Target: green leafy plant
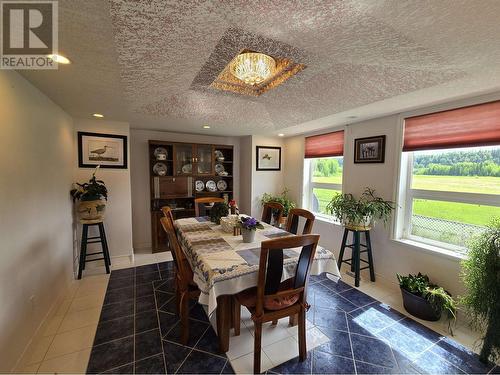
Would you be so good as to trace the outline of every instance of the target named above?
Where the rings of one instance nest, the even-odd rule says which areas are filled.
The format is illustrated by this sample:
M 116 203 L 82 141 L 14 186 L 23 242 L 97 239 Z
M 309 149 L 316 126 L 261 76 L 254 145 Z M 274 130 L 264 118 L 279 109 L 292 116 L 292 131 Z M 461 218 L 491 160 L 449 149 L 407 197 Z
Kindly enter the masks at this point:
M 395 203 L 384 199 L 375 195 L 375 190 L 367 187 L 359 199 L 356 199 L 353 194 L 347 193 L 344 194 L 336 193 L 326 207 L 326 211 L 341 220 L 345 224 L 367 226 L 373 225 L 375 220 L 382 220 L 386 224 L 390 217 L 395 207 Z
M 480 359 L 484 362 L 490 360 L 494 361 L 500 357 L 500 240 L 500 218 L 498 217 L 491 221 L 486 230 L 471 239 L 468 244 L 468 257 L 462 261 L 462 278 L 466 287 L 466 293 L 460 300 L 463 305 L 473 327 L 483 333 Z
M 266 203 L 272 202 L 276 202 L 282 204 L 284 208 L 283 216 L 288 216 L 289 210 L 296 207 L 296 203 L 288 197 L 288 195 L 289 189 L 285 188 L 279 195 L 275 195 L 267 193 L 262 194 L 261 203 L 263 207 Z
M 76 187 L 70 191 L 70 193 L 74 201 L 78 200 L 85 201 L 99 200 L 99 199 L 103 198 L 107 201 L 107 194 L 108 192 L 104 182 L 101 180 L 97 180 L 95 176 L 100 166 L 97 166 L 94 171 L 88 183 L 76 183 L 74 184 Z
M 456 320 L 456 313 L 457 309 L 455 301 L 449 293 L 441 287 L 435 284 L 431 283 L 428 276 L 419 273 L 416 275 L 403 276 L 397 273 L 397 278 L 401 288 L 406 290 L 411 293 L 421 297 L 425 298 L 436 312 L 440 313 L 444 312 L 449 320 L 449 329 L 452 334 L 452 325 Z
M 210 220 L 218 225 L 220 224 L 220 222 L 221 218 L 229 215 L 229 208 L 228 204 L 224 203 L 215 203 L 211 209 L 210 210 Z

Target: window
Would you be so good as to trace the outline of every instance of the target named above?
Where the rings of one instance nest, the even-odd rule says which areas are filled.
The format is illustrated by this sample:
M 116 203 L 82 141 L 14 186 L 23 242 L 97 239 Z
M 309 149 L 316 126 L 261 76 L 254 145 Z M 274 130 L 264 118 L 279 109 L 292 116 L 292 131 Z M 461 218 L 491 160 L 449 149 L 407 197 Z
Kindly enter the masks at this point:
M 343 151 L 344 135 L 343 131 L 335 132 L 306 138 L 305 169 L 305 183 L 304 206 L 316 214 L 327 216 L 326 207 L 332 198 L 337 193 L 342 193 Z
M 397 237 L 425 243 L 447 249 L 459 254 L 465 253 L 465 247 L 469 238 L 473 235 L 481 232 L 494 216 L 500 216 L 500 142 L 498 138 L 500 131 L 500 101 L 486 104 L 406 119 L 400 188 L 400 213 L 403 219 L 398 220 Z M 481 120 L 477 128 L 474 125 L 474 119 Z M 497 121 L 487 121 L 496 116 Z

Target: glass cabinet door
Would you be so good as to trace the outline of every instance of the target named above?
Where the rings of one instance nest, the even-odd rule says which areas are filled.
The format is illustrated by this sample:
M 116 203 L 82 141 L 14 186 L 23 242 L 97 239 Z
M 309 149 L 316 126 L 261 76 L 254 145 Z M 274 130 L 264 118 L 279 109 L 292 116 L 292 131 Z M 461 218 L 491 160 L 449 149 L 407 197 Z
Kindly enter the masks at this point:
M 189 175 L 193 173 L 193 163 L 194 159 L 193 154 L 193 149 L 192 145 L 186 144 L 188 145 L 177 144 L 174 146 L 175 158 L 175 171 L 176 175 Z
M 211 145 L 196 145 L 195 162 L 195 166 L 196 170 L 192 173 L 202 175 L 208 174 L 206 175 L 212 174 L 212 149 Z

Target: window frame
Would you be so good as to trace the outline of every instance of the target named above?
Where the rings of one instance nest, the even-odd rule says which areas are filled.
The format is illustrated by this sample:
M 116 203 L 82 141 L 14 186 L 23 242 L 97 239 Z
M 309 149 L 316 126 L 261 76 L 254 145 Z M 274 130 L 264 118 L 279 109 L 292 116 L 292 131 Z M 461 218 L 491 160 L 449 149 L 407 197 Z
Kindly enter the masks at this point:
M 325 183 L 313 182 L 313 171 L 312 164 L 314 160 L 319 159 L 325 159 L 331 157 L 319 157 L 317 158 L 304 158 L 304 169 L 307 173 L 304 173 L 305 180 L 304 181 L 305 190 L 306 194 L 304 194 L 303 199 L 303 206 L 307 207 L 307 209 L 314 213 L 317 218 L 323 219 L 332 222 L 336 224 L 340 224 L 340 222 L 335 216 L 324 213 L 312 211 L 313 201 L 312 202 L 313 195 L 313 189 L 316 188 L 328 189 L 341 191 L 343 194 L 343 183 L 339 184 L 335 183 Z M 343 163 L 342 170 L 342 183 L 344 180 L 344 172 L 345 168 Z M 344 159 L 344 155 L 340 156 L 334 156 L 330 158 L 340 158 Z
M 400 174 L 400 188 L 398 201 L 401 206 L 395 220 L 396 227 L 395 229 L 396 239 L 405 240 L 432 246 L 454 252 L 453 256 L 462 257 L 463 253 L 464 247 L 410 234 L 412 230 L 413 199 L 422 199 L 458 203 L 477 204 L 500 207 L 500 196 L 495 194 L 487 194 L 436 190 L 416 189 L 412 189 L 413 173 L 413 162 L 414 152 L 402 152 L 400 163 L 401 167 Z

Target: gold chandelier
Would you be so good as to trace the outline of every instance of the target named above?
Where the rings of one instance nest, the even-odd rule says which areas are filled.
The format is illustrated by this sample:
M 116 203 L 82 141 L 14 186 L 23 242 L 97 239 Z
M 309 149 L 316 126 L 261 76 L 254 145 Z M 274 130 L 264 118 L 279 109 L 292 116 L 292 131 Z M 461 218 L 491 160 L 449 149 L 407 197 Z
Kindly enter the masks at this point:
M 249 85 L 257 85 L 273 75 L 276 69 L 276 61 L 271 57 L 262 53 L 252 52 L 244 52 L 235 57 L 230 64 L 230 71 L 232 75 Z

